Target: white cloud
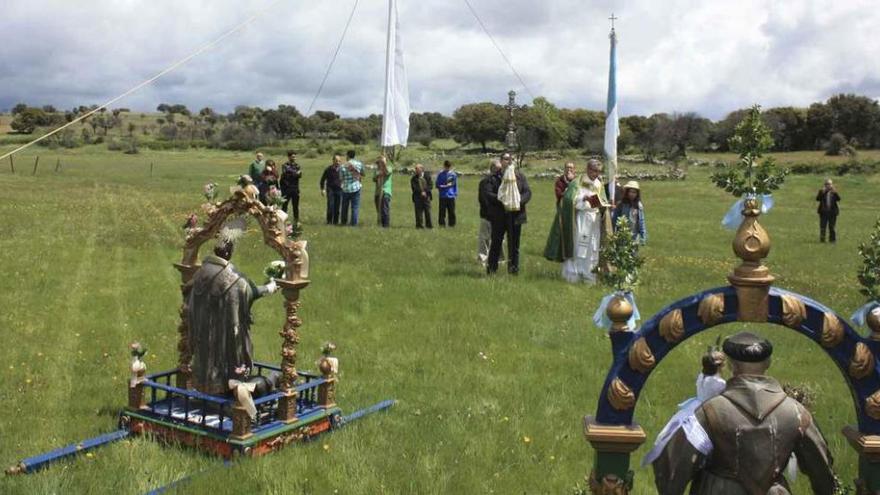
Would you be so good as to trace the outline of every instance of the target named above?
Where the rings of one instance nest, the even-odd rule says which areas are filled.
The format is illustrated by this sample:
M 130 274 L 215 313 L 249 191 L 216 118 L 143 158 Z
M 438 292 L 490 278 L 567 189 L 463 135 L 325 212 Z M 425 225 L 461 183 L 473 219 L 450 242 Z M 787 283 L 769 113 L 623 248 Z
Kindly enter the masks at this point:
M 596 2 L 586 5 L 582 0 L 470 0 L 532 91 L 566 107 L 603 108 L 607 84 L 609 12 L 615 9 L 619 38 L 619 99 L 624 114 L 692 110 L 713 118 L 751 104 L 804 106 L 844 90 L 880 97 L 880 40 L 873 32 L 880 20 L 875 0 L 746 0 L 739 2 L 695 0 Z M 102 102 L 152 75 L 271 3 L 267 0 L 244 3 L 231 0 L 95 0 L 77 3 L 59 0 L 6 0 L 0 23 L 0 109 L 21 101 L 65 107 Z M 273 106 L 284 102 L 305 110 L 315 92 L 350 11 L 353 0 L 312 1 L 282 1 L 253 25 L 146 89 L 117 104 L 150 111 L 162 102 L 182 102 L 195 109 L 207 105 L 227 112 L 238 104 Z M 414 110 L 450 112 L 463 103 L 489 100 L 502 103 L 511 87 L 528 97 L 468 10 L 464 0 L 399 0 Z M 361 0 L 353 25 L 316 108 L 333 110 L 346 116 L 381 112 L 387 4 L 379 0 Z

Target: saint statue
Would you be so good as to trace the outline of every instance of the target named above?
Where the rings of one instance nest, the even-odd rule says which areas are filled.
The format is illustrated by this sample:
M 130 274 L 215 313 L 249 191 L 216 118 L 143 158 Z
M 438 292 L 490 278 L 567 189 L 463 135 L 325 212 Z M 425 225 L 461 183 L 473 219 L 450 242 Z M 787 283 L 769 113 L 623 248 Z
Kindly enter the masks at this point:
M 611 231 L 607 210 L 610 206 L 600 177 L 602 164 L 594 158 L 588 161 L 586 173 L 570 182 L 557 207 L 557 213 L 546 244 L 544 256 L 551 261 L 562 262 L 562 277 L 573 284 L 582 281 L 593 284 L 597 279 L 594 270 L 598 264 L 602 238 Z
M 799 469 L 808 476 L 815 494 L 832 494 L 836 487 L 831 458 L 826 442 L 809 411 L 794 399 L 787 396 L 778 382 L 765 374 L 770 365 L 772 346 L 769 341 L 750 333 L 744 332 L 725 339 L 722 352 L 727 356 L 733 376 L 720 394 L 705 401 L 694 412 L 695 421 L 677 430 L 653 462 L 656 486 L 660 495 L 681 495 L 691 483 L 690 493 L 697 495 L 790 495 L 790 490 L 784 473 L 789 464 L 796 463 Z
M 226 240 L 221 239 L 214 251 L 214 255 L 203 258 L 202 265 L 193 277 L 188 303 L 189 339 L 193 354 L 192 368 L 195 388 L 203 393 L 214 394 L 224 394 L 230 390 L 230 380 L 247 382 L 253 363 L 253 352 L 250 329 L 252 323 L 251 306 L 256 299 L 275 292 L 277 287 L 273 279 L 264 286 L 258 286 L 238 271 L 230 261 L 233 251 L 233 242 Z

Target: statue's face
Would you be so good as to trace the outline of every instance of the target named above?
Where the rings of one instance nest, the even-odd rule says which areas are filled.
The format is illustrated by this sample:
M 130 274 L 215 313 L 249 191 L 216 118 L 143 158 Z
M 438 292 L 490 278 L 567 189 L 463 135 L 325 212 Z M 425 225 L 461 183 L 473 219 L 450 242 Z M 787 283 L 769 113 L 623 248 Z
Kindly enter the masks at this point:
M 512 162 L 512 156 L 508 154 L 503 154 L 505 155 L 502 155 L 500 160 L 501 164 L 501 169 L 506 169 Z

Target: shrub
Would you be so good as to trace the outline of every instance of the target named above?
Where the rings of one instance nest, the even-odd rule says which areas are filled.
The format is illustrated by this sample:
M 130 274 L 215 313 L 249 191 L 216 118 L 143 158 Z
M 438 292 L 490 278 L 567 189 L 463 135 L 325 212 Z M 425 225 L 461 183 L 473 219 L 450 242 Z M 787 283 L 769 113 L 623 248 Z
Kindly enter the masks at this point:
M 833 133 L 826 146 L 826 155 L 833 156 L 856 156 L 856 149 L 849 143 L 844 135 L 840 133 Z

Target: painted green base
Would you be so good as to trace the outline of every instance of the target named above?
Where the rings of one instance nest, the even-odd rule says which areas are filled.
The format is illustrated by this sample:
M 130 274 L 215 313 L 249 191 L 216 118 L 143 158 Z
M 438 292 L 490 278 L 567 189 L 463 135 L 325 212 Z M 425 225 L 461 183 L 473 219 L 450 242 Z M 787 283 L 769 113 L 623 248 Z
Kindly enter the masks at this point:
M 267 428 L 263 429 L 244 439 L 233 439 L 213 431 L 199 428 L 195 425 L 186 425 L 154 417 L 143 412 L 135 411 L 124 411 L 121 417 L 121 424 L 137 434 L 145 434 L 161 438 L 166 441 L 181 443 L 206 452 L 228 458 L 235 454 L 260 455 L 276 450 L 290 443 L 309 438 L 336 427 L 336 419 L 343 413 L 337 406 L 327 409 L 317 410 L 289 424 L 279 422 Z

